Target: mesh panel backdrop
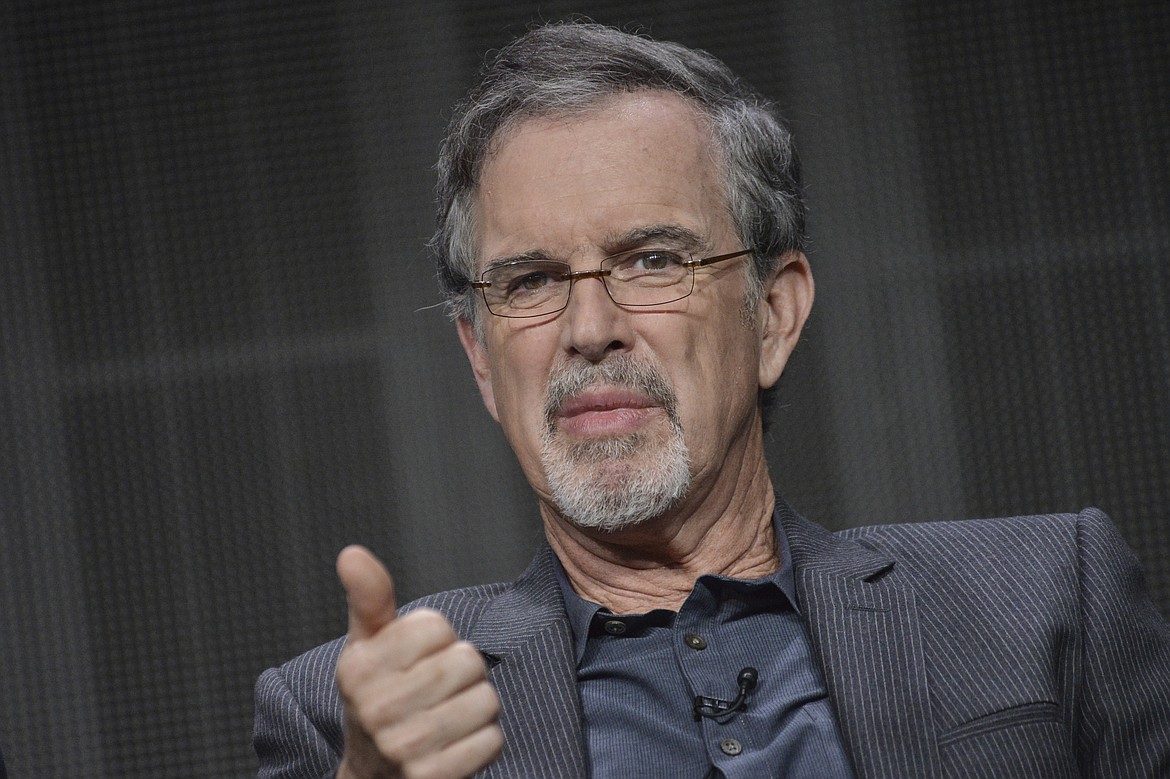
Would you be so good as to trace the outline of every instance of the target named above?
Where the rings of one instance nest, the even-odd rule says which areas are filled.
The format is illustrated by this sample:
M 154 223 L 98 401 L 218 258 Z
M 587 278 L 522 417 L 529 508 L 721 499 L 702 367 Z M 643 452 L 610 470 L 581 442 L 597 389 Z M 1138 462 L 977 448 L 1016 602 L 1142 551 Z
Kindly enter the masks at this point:
M 255 2 L 180 2 L 6 3 L 0 13 L 0 83 L 4 132 L 0 255 L 0 743 L 14 777 L 197 777 L 250 775 L 251 688 L 257 672 L 344 631 L 344 601 L 331 567 L 341 545 L 361 540 L 389 562 L 404 596 L 516 575 L 540 538 L 534 503 L 503 440 L 483 409 L 451 328 L 439 310 L 425 241 L 430 231 L 432 167 L 443 122 L 485 53 L 537 21 L 578 13 L 711 50 L 785 109 L 804 153 L 819 300 L 767 436 L 775 481 L 799 510 L 829 526 L 1104 507 L 1143 559 L 1157 603 L 1170 611 L 1170 113 L 1170 7 L 1164 1 L 1113 3 L 766 2 L 523 3 Z

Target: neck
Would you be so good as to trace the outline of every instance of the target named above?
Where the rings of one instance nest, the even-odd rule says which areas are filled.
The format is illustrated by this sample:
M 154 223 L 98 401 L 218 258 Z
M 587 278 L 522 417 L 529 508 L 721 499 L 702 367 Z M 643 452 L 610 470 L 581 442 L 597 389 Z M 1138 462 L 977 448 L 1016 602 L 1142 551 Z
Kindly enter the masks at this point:
M 561 562 L 573 588 L 582 597 L 606 607 L 615 613 L 640 613 L 659 608 L 677 610 L 687 598 L 697 578 L 708 573 L 749 579 L 764 576 L 778 570 L 779 561 L 772 523 L 774 493 L 762 452 L 729 478 L 719 479 L 705 486 L 698 477 L 690 494 L 670 513 L 621 531 L 605 532 L 577 527 L 546 504 L 541 507 L 547 539 Z

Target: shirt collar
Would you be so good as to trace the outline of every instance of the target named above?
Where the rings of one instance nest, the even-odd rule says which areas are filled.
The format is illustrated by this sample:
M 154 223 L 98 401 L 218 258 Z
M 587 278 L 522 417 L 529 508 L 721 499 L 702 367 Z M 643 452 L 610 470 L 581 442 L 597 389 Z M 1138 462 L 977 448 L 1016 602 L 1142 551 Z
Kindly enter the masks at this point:
M 573 635 L 577 661 L 580 661 L 590 634 L 590 627 L 596 614 L 606 609 L 600 605 L 583 598 L 574 591 L 559 559 L 553 555 L 556 578 L 564 599 L 566 612 Z M 779 517 L 780 500 L 777 496 L 772 525 L 780 566 L 774 573 L 757 579 L 747 580 L 753 583 L 771 582 L 785 595 L 796 611 L 800 611 L 797 598 L 791 551 L 785 531 Z M 731 577 L 715 576 L 717 580 L 734 581 Z

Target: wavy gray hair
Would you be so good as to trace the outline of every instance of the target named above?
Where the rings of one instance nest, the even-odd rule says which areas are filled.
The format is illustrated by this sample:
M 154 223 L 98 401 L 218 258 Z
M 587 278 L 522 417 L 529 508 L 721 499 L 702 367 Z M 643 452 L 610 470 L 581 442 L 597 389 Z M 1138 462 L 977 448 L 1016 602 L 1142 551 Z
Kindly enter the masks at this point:
M 526 119 L 564 116 L 587 112 L 605 98 L 617 94 L 648 90 L 672 91 L 691 101 L 708 120 L 724 175 L 728 207 L 742 245 L 753 250 L 752 303 L 785 252 L 804 249 L 805 209 L 800 182 L 799 163 L 789 132 L 772 104 L 733 74 L 724 64 L 705 52 L 592 23 L 564 22 L 535 28 L 502 49 L 485 63 L 477 83 L 456 107 L 440 149 L 437 188 L 437 228 L 430 244 L 437 254 L 439 286 L 452 316 L 477 319 L 470 281 L 474 275 L 476 246 L 473 201 L 483 167 L 503 133 Z

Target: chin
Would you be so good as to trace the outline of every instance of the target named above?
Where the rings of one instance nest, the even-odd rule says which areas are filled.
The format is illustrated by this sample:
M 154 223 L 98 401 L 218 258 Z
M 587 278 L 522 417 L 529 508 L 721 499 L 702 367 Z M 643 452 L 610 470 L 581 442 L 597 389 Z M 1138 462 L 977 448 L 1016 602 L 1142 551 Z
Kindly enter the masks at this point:
M 663 446 L 648 446 L 628 438 L 589 442 L 586 452 L 579 451 L 580 445 L 573 445 L 567 450 L 547 445 L 542 456 L 549 492 L 561 515 L 580 528 L 608 532 L 616 532 L 645 524 L 666 514 L 688 493 L 691 483 L 689 456 L 680 438 L 672 438 Z

